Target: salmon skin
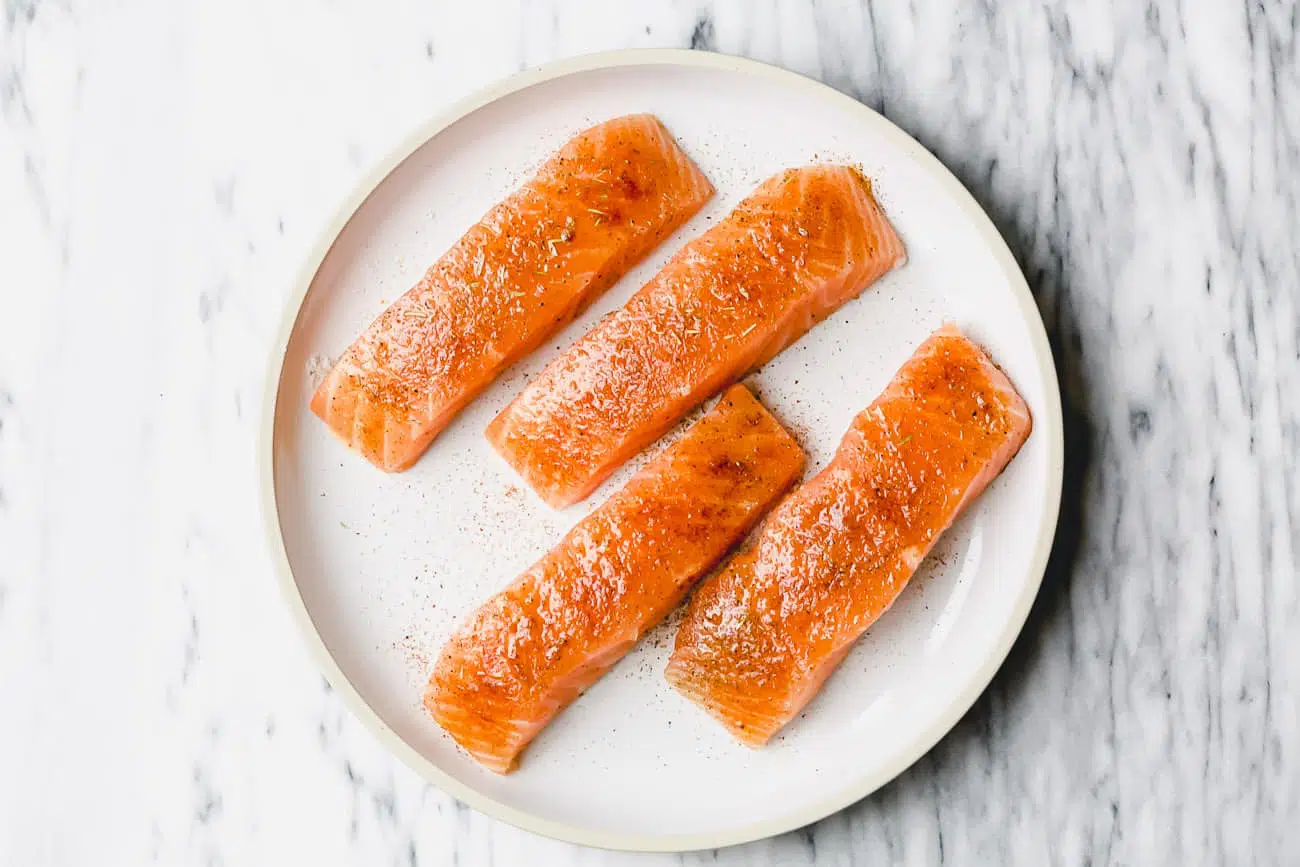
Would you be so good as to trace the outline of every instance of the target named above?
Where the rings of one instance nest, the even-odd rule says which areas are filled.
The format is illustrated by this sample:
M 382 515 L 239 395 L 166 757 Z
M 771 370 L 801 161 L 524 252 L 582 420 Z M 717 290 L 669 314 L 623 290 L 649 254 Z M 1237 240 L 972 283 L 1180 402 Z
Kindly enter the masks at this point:
M 657 456 L 618 492 L 574 527 L 558 545 L 464 623 L 445 646 L 431 676 L 423 703 L 437 722 L 480 763 L 500 774 L 513 769 L 517 756 L 546 723 L 600 677 L 679 602 L 692 585 L 727 553 L 801 473 L 805 457 L 800 447 L 744 387 L 736 385 L 680 439 Z
M 409 468 L 457 413 L 505 369 L 565 325 L 698 210 L 712 196 L 713 187 L 654 116 L 630 114 L 581 132 L 542 166 L 533 178 L 488 212 L 428 270 L 421 281 L 379 316 L 331 369 L 311 400 L 311 408 L 344 442 L 385 472 Z
M 855 168 L 820 165 L 790 170 L 766 181 L 722 222 L 687 245 L 621 309 L 609 316 L 554 361 L 490 424 L 487 434 L 494 447 L 547 503 L 560 508 L 583 499 L 613 471 L 704 399 L 769 359 L 905 258 L 902 245 L 872 195 L 870 184 Z
M 760 746 L 804 708 L 860 635 L 893 603 L 938 537 L 1016 454 L 1032 428 L 1029 410 L 1008 379 L 979 348 L 949 326 L 926 340 L 872 405 L 856 417 L 829 465 L 775 508 L 751 548 L 733 559 L 695 594 L 685 614 L 666 673 L 671 684 L 718 719 L 740 742 Z

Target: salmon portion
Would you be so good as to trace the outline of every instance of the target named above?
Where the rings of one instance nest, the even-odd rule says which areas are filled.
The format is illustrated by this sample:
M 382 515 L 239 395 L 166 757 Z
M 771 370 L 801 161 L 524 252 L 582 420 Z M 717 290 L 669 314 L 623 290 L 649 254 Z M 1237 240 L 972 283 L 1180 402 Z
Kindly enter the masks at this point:
M 676 606 L 693 584 L 717 564 L 800 474 L 805 458 L 799 446 L 742 385 L 727 390 L 716 406 L 630 480 L 626 486 L 580 522 L 551 551 L 465 621 L 443 649 L 430 679 L 424 702 L 432 717 L 481 764 L 501 774 L 512 769 L 519 753 L 546 724 L 631 649 L 638 639 Z
M 953 328 L 945 327 L 926 340 L 878 398 L 855 419 L 829 465 L 775 508 L 752 547 L 734 558 L 693 596 L 678 634 L 665 676 L 677 689 L 717 718 L 737 739 L 750 746 L 762 745 L 810 701 L 852 645 L 895 601 L 935 541 L 1015 456 L 1031 429 L 1030 411 L 1007 378 L 982 351 Z
M 654 116 L 630 114 L 581 132 L 540 168 L 536 175 L 472 226 L 426 273 L 421 281 L 379 316 L 334 365 L 311 399 L 311 408 L 345 443 L 384 471 L 399 471 L 410 466 L 457 413 L 503 371 L 565 325 L 698 210 L 712 196 L 713 187 Z
M 790 170 L 766 181 L 722 222 L 687 245 L 621 309 L 610 315 L 555 360 L 490 424 L 486 434 L 495 448 L 548 504 L 561 508 L 583 499 L 613 471 L 707 397 L 761 365 L 905 258 L 902 245 L 873 196 L 869 182 L 853 167 L 820 165 Z

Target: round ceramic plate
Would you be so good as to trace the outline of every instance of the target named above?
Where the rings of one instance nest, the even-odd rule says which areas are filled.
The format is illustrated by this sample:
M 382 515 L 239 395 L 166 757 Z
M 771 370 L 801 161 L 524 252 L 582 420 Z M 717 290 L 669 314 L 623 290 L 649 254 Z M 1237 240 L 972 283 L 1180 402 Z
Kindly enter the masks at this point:
M 1019 631 L 1039 585 L 1055 527 L 1062 471 L 1062 428 L 1058 389 L 1044 329 L 1022 275 L 988 218 L 947 170 L 912 139 L 870 109 L 816 82 L 750 61 L 696 52 L 638 51 L 584 57 L 528 72 L 481 92 L 434 121 L 382 163 L 349 201 L 307 264 L 287 316 L 268 388 L 264 474 L 269 532 L 288 598 L 329 679 L 351 708 L 393 751 L 433 783 L 482 811 L 544 835 L 611 848 L 667 850 L 713 847 L 764 837 L 812 822 L 874 791 L 926 752 L 964 713 L 987 684 Z M 817 160 L 862 165 L 906 245 L 910 260 L 746 380 L 807 447 L 810 474 L 826 462 L 853 416 L 869 403 L 927 334 L 947 320 L 962 326 L 1007 371 L 1033 410 L 1036 428 L 1017 459 L 944 537 L 894 607 L 861 640 L 803 714 L 764 749 L 749 750 L 667 686 L 662 674 L 677 621 L 673 616 L 541 733 L 509 777 L 476 766 L 423 712 L 420 700 L 431 661 L 457 622 L 552 546 L 572 524 L 621 486 L 646 456 L 634 460 L 580 506 L 556 513 L 541 503 L 488 447 L 483 427 L 543 364 L 642 285 L 684 241 L 719 219 L 762 180 L 782 169 Z M 575 131 L 615 115 L 653 111 L 717 186 L 716 199 L 580 318 L 500 379 L 449 426 L 412 470 L 387 476 L 346 450 L 308 410 L 308 399 L 324 367 L 466 229 Z

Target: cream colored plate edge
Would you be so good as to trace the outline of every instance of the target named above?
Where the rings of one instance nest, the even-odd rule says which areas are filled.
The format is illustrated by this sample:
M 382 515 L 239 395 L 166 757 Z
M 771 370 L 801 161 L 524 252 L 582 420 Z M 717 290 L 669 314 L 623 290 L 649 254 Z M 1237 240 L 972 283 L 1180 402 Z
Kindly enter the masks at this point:
M 957 722 L 991 680 L 1019 632 L 1038 589 L 1051 547 L 1058 513 L 1063 459 L 1060 397 L 1047 338 L 1031 294 L 1006 245 L 981 209 L 949 171 L 921 146 L 874 111 L 820 83 L 758 62 L 702 52 L 652 50 L 613 52 L 562 61 L 509 78 L 466 99 L 413 134 L 366 177 L 340 209 L 305 263 L 288 304 L 268 373 L 260 448 L 263 507 L 273 559 L 286 599 L 323 672 L 350 709 L 395 754 L 432 783 L 479 810 L 523 828 L 558 839 L 606 848 L 646 851 L 676 851 L 720 847 L 774 835 L 814 822 L 873 792 L 921 757 Z M 972 226 L 1000 270 L 1026 328 L 1028 349 L 1042 393 L 1036 394 L 1033 442 L 1043 454 L 1037 527 L 1024 529 L 1029 549 L 1022 577 L 1007 579 L 1013 591 L 1006 616 L 975 671 L 950 690 L 924 726 L 910 733 L 901 745 L 850 782 L 775 807 L 775 814 L 751 823 L 729 821 L 721 827 L 684 833 L 627 833 L 601 826 L 602 822 L 556 821 L 507 803 L 498 779 L 469 782 L 452 775 L 392 729 L 359 691 L 327 648 L 289 563 L 276 487 L 275 457 L 277 400 L 285 374 L 285 358 L 306 297 L 324 260 L 352 217 L 389 175 L 433 137 L 479 109 L 526 88 L 592 70 L 647 67 L 725 71 L 805 94 L 821 107 L 847 115 L 922 171 Z M 720 182 L 718 207 L 724 209 L 743 191 L 725 190 Z M 591 498 L 594 504 L 608 494 L 608 487 Z

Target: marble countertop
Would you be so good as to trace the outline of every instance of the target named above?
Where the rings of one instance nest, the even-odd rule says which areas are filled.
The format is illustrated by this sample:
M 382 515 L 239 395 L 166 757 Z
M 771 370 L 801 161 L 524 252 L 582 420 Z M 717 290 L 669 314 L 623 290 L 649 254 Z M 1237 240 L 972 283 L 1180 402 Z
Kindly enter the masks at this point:
M 704 2 L 325 2 L 321 0 L 9 0 L 0 6 L 0 865 L 281 864 L 1153 864 L 1300 863 L 1300 262 L 1300 64 L 1295 0 L 1244 4 L 1169 2 Z M 1067 399 L 1067 473 L 1063 520 L 1051 566 L 1028 626 L 991 688 L 937 749 L 879 793 L 807 830 L 719 853 L 642 857 L 592 851 L 531 836 L 460 806 L 393 760 L 344 709 L 311 664 L 273 582 L 257 512 L 254 449 L 265 356 L 294 272 L 330 213 L 371 162 L 441 106 L 502 75 L 561 56 L 631 46 L 692 46 L 751 56 L 818 77 L 883 111 L 951 166 L 993 216 L 1028 276 L 1053 340 Z

